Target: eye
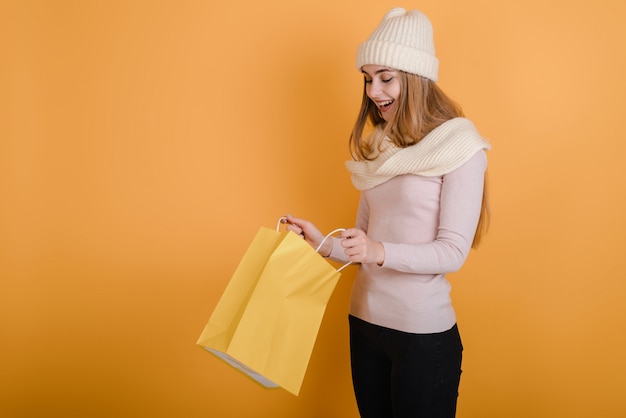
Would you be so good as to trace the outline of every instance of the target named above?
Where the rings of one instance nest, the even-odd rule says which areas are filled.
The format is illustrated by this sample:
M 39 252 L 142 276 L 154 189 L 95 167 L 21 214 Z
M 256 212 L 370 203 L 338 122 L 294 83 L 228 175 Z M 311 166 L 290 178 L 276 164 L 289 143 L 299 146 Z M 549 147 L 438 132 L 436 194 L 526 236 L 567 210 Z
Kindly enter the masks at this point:
M 388 83 L 393 80 L 394 77 L 389 77 L 391 78 L 385 79 L 383 77 L 382 81 L 385 83 Z
M 364 82 L 367 84 L 371 84 L 372 83 L 372 79 L 364 78 Z

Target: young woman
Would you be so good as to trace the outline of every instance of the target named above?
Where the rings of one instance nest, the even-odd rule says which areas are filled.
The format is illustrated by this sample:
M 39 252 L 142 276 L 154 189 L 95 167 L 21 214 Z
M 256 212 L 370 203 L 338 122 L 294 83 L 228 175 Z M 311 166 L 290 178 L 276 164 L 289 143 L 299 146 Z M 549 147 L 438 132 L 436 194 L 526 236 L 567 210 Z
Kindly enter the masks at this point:
M 337 261 L 360 263 L 351 297 L 349 322 L 353 384 L 360 413 L 363 418 L 408 417 L 455 417 L 461 369 L 462 346 L 445 273 L 457 271 L 463 264 L 471 248 L 477 246 L 487 226 L 488 209 L 484 184 L 487 161 L 485 151 L 490 148 L 456 104 L 437 87 L 438 60 L 435 55 L 431 23 L 423 13 L 396 8 L 388 12 L 378 27 L 358 49 L 357 66 L 364 76 L 363 103 L 350 139 L 353 160 L 346 163 L 354 184 L 361 192 L 355 226 L 326 242 L 320 253 Z M 302 236 L 316 248 L 324 236 L 310 221 L 288 215 L 287 228 Z M 373 128 L 369 134 L 363 133 L 369 125 Z

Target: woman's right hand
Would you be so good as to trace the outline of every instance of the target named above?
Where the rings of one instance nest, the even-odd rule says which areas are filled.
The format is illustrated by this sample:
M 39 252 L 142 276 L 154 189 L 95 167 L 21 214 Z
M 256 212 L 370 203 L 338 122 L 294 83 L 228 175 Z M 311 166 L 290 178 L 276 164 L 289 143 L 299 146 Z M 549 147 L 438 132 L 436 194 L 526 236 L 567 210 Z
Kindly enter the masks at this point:
M 287 225 L 286 229 L 291 231 L 303 237 L 307 243 L 309 243 L 313 248 L 317 248 L 324 238 L 325 237 L 315 226 L 312 222 L 288 214 L 285 216 Z M 320 255 L 327 257 L 332 252 L 332 240 L 327 240 L 319 251 Z

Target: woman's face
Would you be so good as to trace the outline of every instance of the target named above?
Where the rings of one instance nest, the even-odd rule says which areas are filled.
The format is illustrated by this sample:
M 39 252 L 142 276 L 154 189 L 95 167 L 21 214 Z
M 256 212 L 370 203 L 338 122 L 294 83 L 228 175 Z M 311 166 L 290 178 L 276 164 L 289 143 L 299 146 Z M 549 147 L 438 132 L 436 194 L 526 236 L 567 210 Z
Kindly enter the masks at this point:
M 365 78 L 365 83 L 366 94 L 378 108 L 382 117 L 385 121 L 389 121 L 393 116 L 397 108 L 397 101 L 399 97 L 401 89 L 400 82 L 397 75 L 397 71 L 388 67 L 376 65 L 363 65 L 362 72 Z

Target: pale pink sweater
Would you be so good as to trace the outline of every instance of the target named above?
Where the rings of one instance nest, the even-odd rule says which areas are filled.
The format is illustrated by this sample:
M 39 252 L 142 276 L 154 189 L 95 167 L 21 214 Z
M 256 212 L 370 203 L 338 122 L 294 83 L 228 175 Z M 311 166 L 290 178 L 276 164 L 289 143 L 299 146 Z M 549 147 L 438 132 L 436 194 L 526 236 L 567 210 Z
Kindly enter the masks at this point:
M 417 333 L 433 333 L 446 331 L 456 323 L 456 316 L 450 298 L 450 284 L 446 278 L 446 273 L 458 270 L 463 264 L 470 250 L 480 213 L 485 172 L 487 163 L 485 151 L 476 151 L 464 164 L 448 173 L 438 176 L 424 176 L 412 174 L 398 175 L 374 187 L 362 191 L 355 226 L 365 231 L 372 240 L 382 242 L 385 250 L 385 259 L 383 265 L 365 264 L 359 266 L 351 297 L 350 314 L 371 323 L 406 332 Z M 338 261 L 346 260 L 339 239 L 334 238 L 331 258 Z

